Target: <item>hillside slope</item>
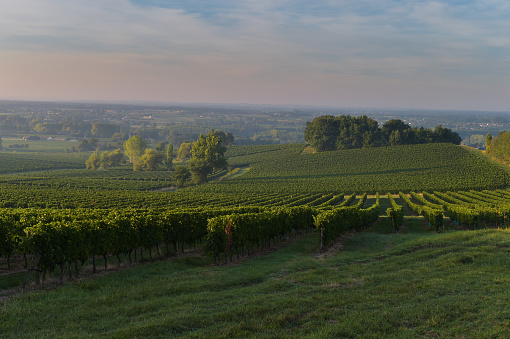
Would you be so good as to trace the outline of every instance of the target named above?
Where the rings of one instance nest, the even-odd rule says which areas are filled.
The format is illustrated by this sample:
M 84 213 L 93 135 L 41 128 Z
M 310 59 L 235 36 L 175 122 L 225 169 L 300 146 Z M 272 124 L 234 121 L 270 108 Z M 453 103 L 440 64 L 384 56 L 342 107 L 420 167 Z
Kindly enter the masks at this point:
M 251 191 L 278 192 L 351 192 L 364 193 L 410 191 L 430 191 L 496 189 L 506 187 L 510 181 L 509 172 L 495 165 L 484 157 L 469 151 L 462 147 L 449 144 L 425 144 L 359 149 L 308 154 L 302 153 L 304 145 L 280 145 L 263 146 L 246 148 L 240 147 L 229 150 L 230 155 L 228 159 L 231 166 L 251 166 L 251 170 L 245 174 L 234 179 L 201 187 L 200 190 L 207 191 L 237 192 L 241 186 Z
M 508 305 L 510 299 L 508 271 L 510 267 L 510 230 L 490 230 L 433 234 L 418 220 L 409 219 L 405 231 L 398 235 L 374 232 L 374 227 L 347 240 L 342 251 L 330 257 L 316 258 L 317 240 L 314 235 L 307 236 L 270 255 L 251 260 L 236 266 L 222 267 L 209 266 L 201 257 L 190 257 L 140 266 L 93 280 L 67 285 L 54 291 L 32 294 L 6 302 L 0 309 L 2 336 L 7 338 L 34 337 L 40 338 L 96 336 L 113 338 L 132 337 L 243 337 L 252 336 L 275 337 L 419 337 L 510 337 Z

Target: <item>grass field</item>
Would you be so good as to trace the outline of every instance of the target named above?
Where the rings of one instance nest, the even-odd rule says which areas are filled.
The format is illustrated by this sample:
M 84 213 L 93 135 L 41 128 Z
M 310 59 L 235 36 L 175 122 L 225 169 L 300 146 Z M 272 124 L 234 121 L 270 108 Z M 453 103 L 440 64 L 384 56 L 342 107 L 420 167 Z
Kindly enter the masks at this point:
M 509 263 L 510 230 L 453 231 L 438 235 L 431 232 L 420 217 L 407 217 L 401 234 L 391 234 L 385 220 L 346 240 L 343 246 L 325 256 L 317 257 L 317 239 L 315 234 L 310 234 L 275 252 L 234 266 L 211 266 L 209 260 L 199 255 L 142 265 L 95 279 L 71 283 L 52 291 L 30 293 L 5 301 L 0 312 L 3 338 L 31 337 L 45 338 L 97 336 L 115 338 L 148 337 L 199 337 L 203 338 L 262 337 L 372 337 L 506 337 L 510 335 L 508 305 L 510 297 L 507 287 Z

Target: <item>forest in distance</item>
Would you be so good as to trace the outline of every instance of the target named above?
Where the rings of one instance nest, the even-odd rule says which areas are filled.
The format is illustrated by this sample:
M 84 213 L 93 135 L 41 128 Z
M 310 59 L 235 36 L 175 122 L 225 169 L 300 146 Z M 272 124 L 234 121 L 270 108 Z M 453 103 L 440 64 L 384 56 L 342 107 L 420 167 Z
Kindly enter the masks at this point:
M 237 145 L 287 143 L 304 142 L 304 134 L 306 123 L 319 116 L 334 115 L 367 116 L 378 121 L 381 126 L 389 120 L 398 119 L 413 127 L 432 129 L 439 125 L 458 133 L 465 144 L 482 147 L 487 133 L 494 135 L 502 131 L 510 130 L 509 112 L 448 111 L 362 108 L 337 108 L 329 107 L 238 105 L 225 106 L 215 105 L 144 105 L 96 103 L 73 103 L 10 101 L 0 101 L 0 137 L 21 139 L 25 137 L 33 138 L 50 136 L 55 138 L 80 141 L 95 138 L 113 137 L 111 146 L 102 146 L 113 150 L 131 135 L 136 134 L 156 142 L 164 141 L 177 146 L 182 143 L 196 140 L 200 133 L 206 134 L 212 129 L 221 130 L 235 135 Z M 87 145 L 80 145 L 69 146 L 69 150 L 78 150 L 87 149 Z
M 423 128 L 413 127 L 399 119 L 392 119 L 388 121 L 380 128 L 377 121 L 366 116 L 353 117 L 348 115 L 341 115 L 336 117 L 331 116 L 320 116 L 307 123 L 304 135 L 305 141 L 311 145 L 318 152 L 346 149 L 373 147 L 431 143 L 447 143 L 460 144 L 462 140 L 458 133 L 452 131 L 439 125 L 432 130 Z

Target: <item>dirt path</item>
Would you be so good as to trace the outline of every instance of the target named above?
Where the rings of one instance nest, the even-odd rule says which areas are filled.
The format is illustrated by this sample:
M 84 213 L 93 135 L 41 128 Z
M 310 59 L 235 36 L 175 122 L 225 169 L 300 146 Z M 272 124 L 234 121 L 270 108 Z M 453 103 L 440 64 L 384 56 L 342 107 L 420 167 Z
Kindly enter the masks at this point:
M 342 235 L 324 252 L 320 252 L 315 255 L 315 257 L 321 260 L 331 257 L 343 250 L 345 243 L 356 235 L 356 232 L 350 232 Z

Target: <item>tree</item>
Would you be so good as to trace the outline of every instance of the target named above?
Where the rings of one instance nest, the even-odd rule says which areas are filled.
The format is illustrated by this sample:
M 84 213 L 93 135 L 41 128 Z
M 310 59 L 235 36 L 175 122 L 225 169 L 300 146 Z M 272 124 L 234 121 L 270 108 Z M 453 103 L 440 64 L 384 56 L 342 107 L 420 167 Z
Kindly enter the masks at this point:
M 304 138 L 317 152 L 346 149 L 359 148 L 374 147 L 386 145 L 398 145 L 415 144 L 437 142 L 460 144 L 461 140 L 460 136 L 449 129 L 438 126 L 433 131 L 429 129 L 419 128 L 411 128 L 409 125 L 398 119 L 392 119 L 388 121 L 383 125 L 382 129 L 378 127 L 378 122 L 366 116 L 353 117 L 349 115 L 343 115 L 336 117 L 329 115 L 313 118 L 312 122 L 307 122 L 304 134 Z
M 224 156 L 226 149 L 222 144 L 221 139 L 215 135 L 215 131 L 213 130 L 204 137 L 202 133 L 194 144 L 191 150 L 192 160 L 204 160 L 207 164 L 208 168 L 209 166 L 211 170 L 216 170 L 225 169 L 227 166 L 227 162 Z
M 99 122 L 96 122 L 92 124 L 91 133 L 93 136 L 98 137 L 107 138 L 112 137 L 115 133 L 119 131 L 119 126 L 114 124 L 103 123 Z
M 174 172 L 173 177 L 177 187 L 181 187 L 185 185 L 186 181 L 188 180 L 190 176 L 190 172 L 188 168 L 186 166 L 182 165 L 177 165 Z
M 166 151 L 165 150 L 165 143 L 163 142 L 159 142 L 155 147 L 154 149 L 157 151 L 162 152 Z
M 487 133 L 485 140 L 485 145 L 487 154 L 488 153 L 490 153 L 490 149 L 492 142 L 492 135 L 489 133 Z
M 147 142 L 138 135 L 134 135 L 126 141 L 124 143 L 124 149 L 127 156 L 129 157 L 130 161 L 134 163 L 136 161 L 143 155 L 147 147 Z
M 234 136 L 230 133 L 229 132 L 225 133 L 221 131 L 215 131 L 214 134 L 218 137 L 219 137 L 222 143 L 225 147 L 228 147 L 234 145 Z
M 205 160 L 206 155 L 207 143 L 206 139 L 202 133 L 201 133 L 196 141 L 192 144 L 191 153 L 191 159 L 203 159 Z
M 412 139 L 411 132 L 411 127 L 399 119 L 390 119 L 382 126 L 381 131 L 382 136 L 387 144 L 393 145 L 397 144 L 398 145 L 407 143 L 404 135 Z M 398 143 L 395 143 L 395 132 L 398 131 Z M 392 134 L 393 136 L 393 144 L 392 141 Z
M 414 134 L 417 140 L 417 143 L 421 144 L 426 143 L 433 143 L 434 141 L 434 134 L 430 129 L 426 129 L 423 127 L 418 128 L 413 128 Z
M 109 153 L 108 158 L 109 162 L 109 166 L 114 167 L 114 166 L 118 166 L 124 162 L 125 162 L 125 157 L 120 148 L 115 150 Z
M 191 179 L 193 183 L 194 184 L 199 185 L 207 182 L 207 177 L 212 171 L 212 167 L 203 159 L 191 159 L 189 163 L 189 168 L 191 175 Z
M 392 146 L 400 145 L 402 144 L 401 135 L 400 131 L 397 129 L 392 131 L 389 137 L 389 144 Z
M 172 144 L 168 144 L 166 151 L 166 158 L 164 162 L 168 169 L 171 169 L 172 167 L 174 154 L 172 153 L 174 152 Z
M 312 122 L 306 122 L 306 128 L 304 134 L 304 140 L 309 143 L 314 150 L 318 152 L 335 150 L 337 146 L 337 137 L 339 132 L 338 125 L 339 127 L 339 122 L 334 116 L 329 115 L 318 117 L 312 120 Z
M 100 165 L 99 160 L 99 156 L 97 152 L 94 152 L 89 158 L 86 162 L 86 168 L 89 169 L 95 170 L 99 168 Z
M 109 155 L 108 151 L 105 151 L 101 153 L 99 157 L 99 168 L 101 169 L 105 169 L 109 167 Z
M 201 133 L 195 143 L 194 141 L 191 151 L 191 159 L 189 163 L 191 175 L 191 179 L 194 184 L 201 184 L 207 182 L 207 176 L 214 170 L 223 169 L 227 167 L 227 162 L 224 156 L 226 149 L 222 144 L 221 139 L 216 135 L 214 130 L 213 130 L 205 136 Z
M 106 169 L 113 166 L 117 166 L 121 164 L 124 160 L 124 155 L 119 148 L 109 153 L 106 150 L 99 155 L 97 151 L 92 154 L 86 162 L 86 168 L 95 170 L 96 169 Z
M 497 136 L 493 138 L 491 136 L 491 141 L 490 145 L 487 149 L 489 155 L 503 161 L 503 162 L 508 163 L 510 158 L 510 132 L 499 132 Z
M 382 143 L 380 130 L 377 121 L 364 115 L 359 117 L 353 117 L 349 115 L 343 115 L 336 117 L 329 115 L 314 118 L 311 122 L 307 122 L 304 137 L 305 141 L 309 143 L 317 152 L 356 148 L 380 146 Z
M 142 170 L 147 171 L 152 171 L 156 170 L 158 165 L 161 164 L 165 157 L 163 153 L 156 151 L 157 150 L 146 148 L 145 153 L 134 162 L 134 168 L 133 166 L 134 171 L 138 171 Z
M 191 157 L 191 149 L 193 144 L 190 142 L 182 142 L 177 153 L 177 159 L 178 161 L 182 161 Z
M 439 125 L 437 126 L 436 126 L 433 132 L 434 132 L 434 142 L 443 143 L 452 143 L 457 145 L 461 145 L 460 144 L 462 140 L 458 133 L 454 132 L 450 129 L 448 128 L 444 128 L 440 125 Z
M 206 160 L 208 164 L 212 166 L 214 170 L 221 170 L 227 168 L 227 161 L 224 155 L 226 151 L 226 148 L 223 143 L 221 138 L 220 138 L 215 135 L 214 130 L 206 136 L 207 145 Z
M 83 139 L 77 147 L 78 151 L 83 152 L 89 151 L 93 151 L 97 149 L 98 147 L 98 140 L 94 138 L 90 138 L 89 140 Z
M 356 118 L 352 117 L 352 121 L 351 126 L 352 143 L 349 148 L 362 148 L 380 146 L 382 145 L 382 142 L 380 133 L 381 131 L 376 120 L 370 118 L 365 115 Z

